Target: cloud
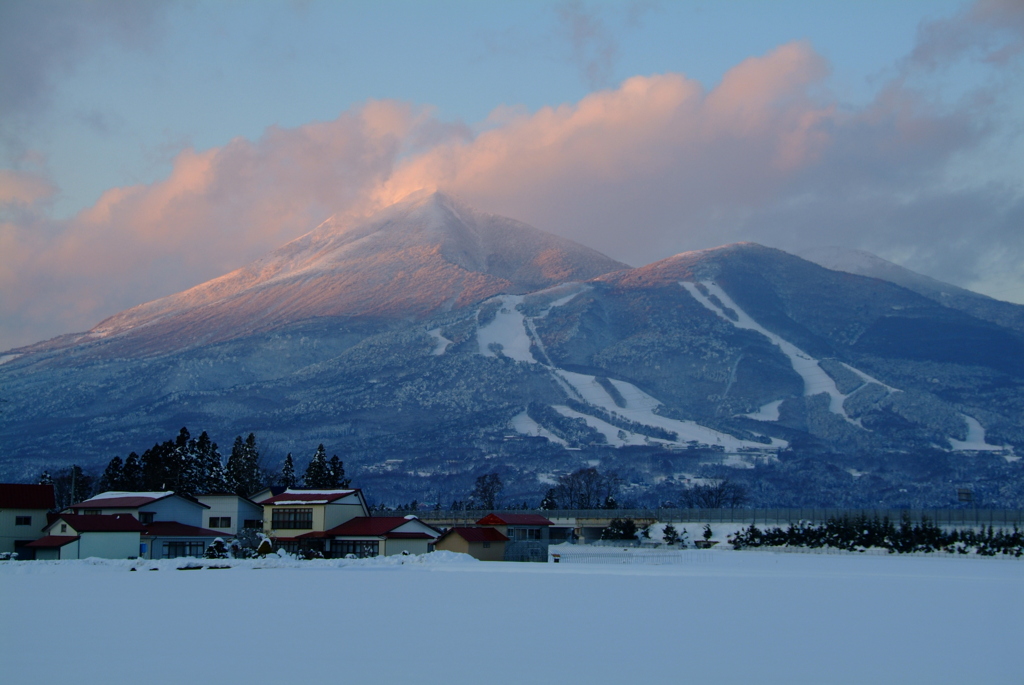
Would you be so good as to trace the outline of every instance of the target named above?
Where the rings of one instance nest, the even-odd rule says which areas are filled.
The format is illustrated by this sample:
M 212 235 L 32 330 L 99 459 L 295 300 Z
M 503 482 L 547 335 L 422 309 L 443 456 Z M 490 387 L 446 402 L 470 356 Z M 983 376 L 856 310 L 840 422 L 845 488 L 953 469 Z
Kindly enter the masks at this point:
M 926 22 L 920 26 L 916 44 L 909 58 L 910 64 L 930 69 L 937 69 L 966 56 L 971 56 L 982 61 L 1003 65 L 1024 53 L 1024 4 L 1016 0 L 978 0 L 965 8 L 952 17 Z
M 610 83 L 616 58 L 618 54 L 618 43 L 598 13 L 585 7 L 581 0 L 570 0 L 560 4 L 557 10 L 559 30 L 567 40 L 571 50 L 571 60 L 580 70 L 586 84 L 592 88 L 604 87 Z
M 68 221 L 50 222 L 42 212 L 21 212 L 17 218 L 0 223 L 0 282 L 4 295 L 0 309 L 6 330 L 0 332 L 0 348 L 68 331 L 88 329 L 105 316 L 132 305 L 181 290 L 227 272 L 304 233 L 336 211 L 359 212 L 368 210 L 373 189 L 387 178 L 399 157 L 421 143 L 461 133 L 458 127 L 440 125 L 429 116 L 429 111 L 398 102 L 370 102 L 329 122 L 316 122 L 292 129 L 271 127 L 257 142 L 239 138 L 222 147 L 201 151 L 186 149 L 176 156 L 170 176 L 158 183 L 110 189 L 92 206 Z M 12 202 L 27 202 L 44 197 L 45 185 L 23 174 L 15 185 L 2 184 Z
M 64 0 L 34 0 L 30 2 L 0 2 L 0 130 L 7 144 L 12 144 L 11 130 L 30 124 L 33 117 L 47 106 L 51 88 L 61 75 L 71 72 L 84 57 L 103 46 L 113 44 L 132 50 L 146 49 L 161 33 L 163 17 L 167 3 L 161 0 L 138 2 L 134 0 L 92 0 L 88 2 L 68 2 Z
M 819 244 L 867 249 L 946 281 L 1004 291 L 1024 281 L 1024 200 L 1014 179 L 952 184 L 950 170 L 967 159 L 985 160 L 998 129 L 972 102 L 944 107 L 898 80 L 881 89 L 872 103 L 855 109 L 823 97 L 830 67 L 808 42 L 794 42 L 737 64 L 711 90 L 680 74 L 637 76 L 575 102 L 528 111 L 501 107 L 478 129 L 439 122 L 429 109 L 391 101 L 369 102 L 330 121 L 269 130 L 258 140 L 237 139 L 217 149 L 180 151 L 168 178 L 153 184 L 111 189 L 95 205 L 63 223 L 47 220 L 44 205 L 51 190 L 41 176 L 21 175 L 4 187 L 14 212 L 0 224 L 0 348 L 72 330 L 83 330 L 123 308 L 186 288 L 229 271 L 303 233 L 334 212 L 360 216 L 421 188 L 442 188 L 485 210 L 516 217 L 638 266 L 683 251 L 748 239 L 794 251 Z

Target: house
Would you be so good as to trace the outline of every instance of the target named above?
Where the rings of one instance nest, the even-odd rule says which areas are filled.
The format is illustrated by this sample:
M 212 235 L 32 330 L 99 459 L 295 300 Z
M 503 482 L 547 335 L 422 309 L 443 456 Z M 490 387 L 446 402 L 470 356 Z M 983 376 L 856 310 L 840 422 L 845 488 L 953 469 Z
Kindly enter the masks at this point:
M 20 559 L 33 559 L 34 548 L 27 548 L 28 543 L 43 537 L 42 531 L 47 522 L 47 512 L 55 508 L 53 485 L 0 484 L 0 554 L 17 553 Z
M 155 521 L 146 525 L 141 537 L 138 554 L 140 558 L 153 559 L 166 559 L 182 557 L 202 557 L 212 542 L 220 537 L 229 537 L 223 532 L 189 525 L 173 521 Z
M 547 562 L 550 539 L 550 528 L 554 523 L 543 516 L 536 514 L 499 514 L 491 513 L 476 522 L 478 526 L 492 527 L 506 536 L 509 541 L 505 546 L 504 561 L 524 561 Z
M 355 489 L 309 490 L 289 489 L 282 493 L 262 501 L 263 511 L 263 532 L 275 540 L 277 546 L 293 553 L 305 550 L 327 552 L 324 533 L 356 517 L 368 517 L 369 513 L 362 491 Z M 311 533 L 318 533 L 321 535 L 307 535 Z
M 333 558 L 342 558 L 351 554 L 360 558 L 401 554 L 422 554 L 433 551 L 435 541 L 442 533 L 413 516 L 405 517 L 356 517 L 322 533 L 310 533 L 299 537 L 303 539 L 324 539 L 324 555 Z
M 172 491 L 138 492 L 134 491 L 107 491 L 70 507 L 76 514 L 87 516 L 128 514 L 136 518 L 145 527 L 134 553 L 130 555 L 148 559 L 176 558 L 186 556 L 202 556 L 208 546 L 218 537 L 233 537 L 233 531 L 205 528 L 202 524 L 210 522 L 212 507 L 188 496 L 177 494 Z M 226 511 L 233 512 L 230 501 L 220 502 Z M 251 502 L 251 507 L 243 510 L 250 512 L 262 509 Z M 237 515 L 224 516 L 238 521 Z M 218 519 L 217 524 L 227 523 Z M 238 498 L 234 494 L 227 498 Z
M 286 491 L 287 487 L 273 485 L 265 488 L 255 493 L 249 495 L 248 499 L 258 504 L 274 496 L 281 494 Z
M 453 527 L 438 538 L 434 544 L 435 549 L 441 551 L 449 551 L 468 554 L 481 561 L 505 561 L 505 547 L 509 538 L 493 527 Z
M 138 492 L 131 491 L 109 491 L 98 494 L 86 501 L 68 507 L 76 514 L 97 515 L 130 514 L 143 524 L 159 521 L 173 521 L 198 527 L 203 525 L 203 513 L 211 507 L 192 498 L 177 494 L 172 491 Z
M 30 543 L 26 547 L 35 550 L 35 559 L 46 560 L 84 559 L 91 557 L 114 559 L 134 558 L 140 555 L 140 537 L 144 530 L 143 525 L 132 515 L 123 513 L 106 515 L 61 514 L 43 529 L 44 536 Z
M 208 529 L 219 531 L 222 536 L 235 536 L 242 528 L 262 529 L 263 507 L 259 504 L 249 499 L 233 493 L 213 493 L 202 495 L 197 495 L 196 500 L 210 508 L 202 512 L 202 526 Z

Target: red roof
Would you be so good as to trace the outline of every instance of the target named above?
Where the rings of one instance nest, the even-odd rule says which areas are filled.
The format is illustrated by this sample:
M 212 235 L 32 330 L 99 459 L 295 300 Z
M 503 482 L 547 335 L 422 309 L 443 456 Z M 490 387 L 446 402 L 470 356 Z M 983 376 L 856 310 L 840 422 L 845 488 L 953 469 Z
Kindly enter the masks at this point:
M 36 548 L 59 548 L 80 538 L 77 536 L 57 536 L 52 535 L 46 536 L 29 543 L 25 546 Z
M 407 519 L 403 517 L 356 517 L 326 532 L 329 535 L 356 536 L 379 536 L 387 534 L 395 529 L 416 519 Z M 426 523 L 419 521 L 429 528 Z
M 543 516 L 536 514 L 499 514 L 491 513 L 476 522 L 479 525 L 489 526 L 494 525 L 538 526 L 548 526 L 553 525 L 553 522 Z
M 164 537 L 230 537 L 225 533 L 172 521 L 155 521 L 145 525 L 143 534 L 151 537 L 155 536 Z
M 259 502 L 262 505 L 275 505 L 289 503 L 330 503 L 358 492 L 356 489 L 347 489 L 345 490 L 313 490 L 309 491 L 295 490 L 287 490 L 283 493 Z
M 63 520 L 79 533 L 88 532 L 142 532 L 144 529 L 142 525 L 136 518 L 129 514 L 101 515 L 61 514 L 58 521 Z
M 483 527 L 484 528 L 453 527 L 442 536 L 443 538 L 453 534 L 458 535 L 468 542 L 504 542 L 510 539 L 493 528 Z
M 0 508 L 7 509 L 51 509 L 55 508 L 54 490 L 52 485 L 12 484 L 0 484 Z

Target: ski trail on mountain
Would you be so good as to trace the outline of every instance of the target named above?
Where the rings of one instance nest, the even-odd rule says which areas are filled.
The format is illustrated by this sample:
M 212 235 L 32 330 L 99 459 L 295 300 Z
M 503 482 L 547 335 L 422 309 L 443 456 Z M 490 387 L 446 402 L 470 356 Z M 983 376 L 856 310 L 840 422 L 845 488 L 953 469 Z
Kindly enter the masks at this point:
M 594 376 L 560 369 L 552 364 L 534 325 L 534 320 L 546 317 L 554 309 L 566 304 L 590 288 L 582 287 L 552 301 L 535 316 L 527 316 L 523 311 L 524 295 L 500 295 L 484 303 L 484 307 L 495 306 L 494 318 L 477 328 L 478 352 L 485 357 L 496 357 L 500 354 L 516 361 L 539 365 L 547 369 L 566 394 L 575 399 L 607 414 L 609 418 L 677 434 L 676 440 L 653 437 L 614 425 L 604 418 L 581 412 L 563 405 L 553 405 L 554 409 L 566 417 L 583 419 L 588 425 L 604 435 L 609 444 L 616 446 L 658 444 L 683 446 L 693 442 L 735 450 L 742 448 L 770 449 L 784 447 L 787 443 L 774 437 L 769 444 L 739 439 L 690 421 L 674 419 L 658 414 L 661 402 L 630 383 L 619 380 L 609 380 L 624 400 L 625 407 L 620 407 Z M 537 435 L 542 427 L 523 413 L 513 418 L 512 427 L 522 434 Z

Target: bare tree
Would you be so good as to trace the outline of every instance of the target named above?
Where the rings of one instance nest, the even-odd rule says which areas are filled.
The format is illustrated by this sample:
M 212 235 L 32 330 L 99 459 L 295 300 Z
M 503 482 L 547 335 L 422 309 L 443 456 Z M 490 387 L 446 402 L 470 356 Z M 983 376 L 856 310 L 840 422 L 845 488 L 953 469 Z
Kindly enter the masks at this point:
M 723 508 L 733 508 L 742 506 L 747 500 L 746 489 L 742 486 L 725 479 L 714 485 L 697 485 L 687 489 L 683 492 L 682 499 L 685 506 L 692 508 L 706 508 L 710 509 Z
M 594 467 L 580 469 L 570 474 L 561 475 L 558 479 L 558 484 L 555 489 L 555 497 L 562 507 L 569 509 L 594 509 L 603 508 L 609 498 L 613 500 L 619 486 L 620 480 L 616 474 L 602 474 Z

